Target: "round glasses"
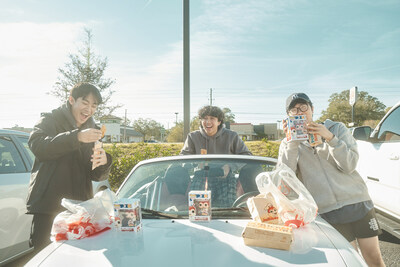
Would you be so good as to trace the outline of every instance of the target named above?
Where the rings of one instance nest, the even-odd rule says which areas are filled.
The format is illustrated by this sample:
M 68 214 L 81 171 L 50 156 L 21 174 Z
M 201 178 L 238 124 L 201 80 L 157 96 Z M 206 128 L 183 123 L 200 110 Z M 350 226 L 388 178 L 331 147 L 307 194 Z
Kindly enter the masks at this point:
M 308 105 L 306 104 L 302 104 L 301 106 L 297 108 L 298 107 L 294 107 L 289 110 L 289 113 L 293 115 L 296 115 L 300 113 L 301 112 L 306 112 L 308 109 Z

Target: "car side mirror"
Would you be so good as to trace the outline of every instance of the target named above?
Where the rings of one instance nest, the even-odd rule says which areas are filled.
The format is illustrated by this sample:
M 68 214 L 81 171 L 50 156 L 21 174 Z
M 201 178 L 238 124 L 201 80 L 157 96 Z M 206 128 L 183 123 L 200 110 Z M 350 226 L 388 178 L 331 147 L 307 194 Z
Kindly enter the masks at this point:
M 360 126 L 362 127 L 358 127 L 354 128 L 352 133 L 353 137 L 357 140 L 360 140 L 367 141 L 369 138 L 372 130 L 370 126 Z

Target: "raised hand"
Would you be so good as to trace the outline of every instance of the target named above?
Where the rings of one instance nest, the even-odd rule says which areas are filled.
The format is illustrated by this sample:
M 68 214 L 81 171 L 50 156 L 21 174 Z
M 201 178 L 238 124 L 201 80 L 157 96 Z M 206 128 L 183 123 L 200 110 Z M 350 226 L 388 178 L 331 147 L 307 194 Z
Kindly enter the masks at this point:
M 90 128 L 89 129 L 85 129 L 79 132 L 78 135 L 78 140 L 83 143 L 91 143 L 100 140 L 102 137 L 102 131 L 98 129 Z

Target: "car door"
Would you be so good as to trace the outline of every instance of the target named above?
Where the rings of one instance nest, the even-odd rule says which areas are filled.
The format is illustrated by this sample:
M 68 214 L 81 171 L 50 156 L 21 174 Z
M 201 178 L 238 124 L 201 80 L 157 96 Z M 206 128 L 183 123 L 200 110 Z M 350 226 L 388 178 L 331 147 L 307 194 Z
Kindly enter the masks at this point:
M 376 205 L 381 209 L 390 214 L 394 214 L 396 217 L 400 217 L 400 141 L 400 106 L 399 106 L 390 112 L 380 124 L 373 134 L 377 139 L 377 141 L 369 144 L 369 145 L 373 146 L 374 155 L 366 155 L 370 158 L 370 166 L 363 166 L 370 171 L 366 172 L 367 183 L 371 197 Z
M 31 161 L 28 156 L 19 140 L 27 143 L 27 136 L 22 135 L 17 137 L 6 133 L 0 133 L 0 265 L 5 262 L 21 254 L 30 250 L 29 242 L 30 228 L 32 219 L 32 215 L 25 214 L 26 210 L 26 199 L 30 177 Z

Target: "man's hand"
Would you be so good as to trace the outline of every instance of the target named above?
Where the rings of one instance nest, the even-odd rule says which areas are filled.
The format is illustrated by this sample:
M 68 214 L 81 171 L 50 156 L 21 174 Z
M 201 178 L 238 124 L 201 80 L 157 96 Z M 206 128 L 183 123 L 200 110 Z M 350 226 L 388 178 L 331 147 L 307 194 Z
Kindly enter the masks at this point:
M 84 143 L 91 143 L 100 140 L 102 137 L 102 131 L 97 129 L 91 128 L 83 130 L 79 132 L 78 133 L 78 141 Z
M 329 141 L 333 139 L 334 135 L 322 124 L 318 124 L 314 122 L 311 122 L 307 124 L 307 129 L 308 133 L 313 134 L 317 134 L 324 138 L 325 138 L 325 140 L 329 142 Z
M 102 147 L 93 149 L 94 151 L 91 161 L 92 161 L 92 169 L 94 169 L 99 166 L 104 165 L 107 163 L 107 158 L 105 150 Z

